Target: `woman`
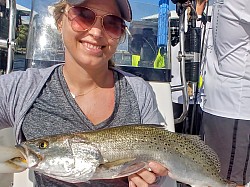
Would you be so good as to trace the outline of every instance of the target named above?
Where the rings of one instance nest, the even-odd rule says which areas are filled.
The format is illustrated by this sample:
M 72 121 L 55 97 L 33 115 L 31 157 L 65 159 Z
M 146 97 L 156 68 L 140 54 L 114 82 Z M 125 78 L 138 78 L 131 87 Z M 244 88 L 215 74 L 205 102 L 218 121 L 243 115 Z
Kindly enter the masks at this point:
M 54 15 L 58 28 L 61 33 L 65 46 L 65 64 L 58 65 L 45 69 L 29 69 L 24 72 L 17 72 L 6 75 L 0 77 L 0 128 L 13 126 L 16 133 L 16 139 L 18 143 L 26 140 L 53 134 L 68 133 L 84 131 L 88 131 L 126 124 L 151 123 L 160 123 L 164 121 L 158 110 L 154 94 L 150 86 L 140 78 L 128 74 L 113 67 L 110 59 L 115 52 L 118 45 L 125 35 L 125 25 L 124 20 L 131 21 L 131 9 L 128 1 L 124 0 L 109 0 L 104 3 L 99 0 L 62 0 L 55 5 Z M 131 187 L 140 186 L 147 186 L 155 182 L 157 176 L 163 176 L 167 175 L 167 170 L 157 163 L 152 162 L 148 164 L 152 171 L 144 170 L 130 176 L 126 180 L 121 179 L 118 181 L 94 181 L 88 184 L 79 184 L 81 186 L 128 186 L 128 180 Z M 75 184 L 71 184 L 56 180 L 35 172 L 37 186 L 51 187 L 49 186 L 78 186 Z

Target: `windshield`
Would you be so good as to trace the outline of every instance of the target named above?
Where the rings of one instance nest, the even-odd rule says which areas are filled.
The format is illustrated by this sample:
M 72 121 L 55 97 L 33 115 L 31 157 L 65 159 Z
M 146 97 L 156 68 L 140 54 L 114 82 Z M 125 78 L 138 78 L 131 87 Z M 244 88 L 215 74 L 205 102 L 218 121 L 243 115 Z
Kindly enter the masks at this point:
M 125 41 L 119 45 L 117 52 L 115 54 L 113 59 L 116 64 L 125 65 L 140 66 L 153 67 L 153 63 L 155 58 L 157 54 L 157 29 L 158 25 L 157 21 L 158 13 L 158 1 L 131 1 L 131 6 L 133 14 L 133 19 L 131 23 L 127 23 L 128 28 L 129 32 Z
M 133 16 L 132 22 L 126 24 L 129 30 L 124 41 L 122 41 L 118 47 L 117 51 L 112 58 L 116 65 L 121 65 L 147 67 L 154 67 L 158 56 L 160 50 L 157 44 L 158 15 L 159 9 L 158 1 L 152 0 L 130 0 Z M 64 62 L 64 49 L 60 33 L 57 31 L 52 14 L 53 10 L 52 5 L 57 1 L 53 0 L 33 0 L 31 18 L 29 33 L 28 37 L 26 58 L 30 67 L 47 67 L 60 62 Z M 165 68 L 164 64 L 157 68 Z

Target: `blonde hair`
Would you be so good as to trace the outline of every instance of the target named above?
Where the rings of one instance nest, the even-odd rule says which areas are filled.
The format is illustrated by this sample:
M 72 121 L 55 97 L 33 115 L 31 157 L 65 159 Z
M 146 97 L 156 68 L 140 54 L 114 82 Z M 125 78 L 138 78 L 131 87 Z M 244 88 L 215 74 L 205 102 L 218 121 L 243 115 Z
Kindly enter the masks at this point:
M 59 24 L 62 20 L 62 16 L 64 13 L 65 7 L 66 9 L 67 4 L 66 0 L 60 0 L 60 1 L 54 4 L 53 7 L 54 7 L 53 16 L 57 27 L 58 29 Z

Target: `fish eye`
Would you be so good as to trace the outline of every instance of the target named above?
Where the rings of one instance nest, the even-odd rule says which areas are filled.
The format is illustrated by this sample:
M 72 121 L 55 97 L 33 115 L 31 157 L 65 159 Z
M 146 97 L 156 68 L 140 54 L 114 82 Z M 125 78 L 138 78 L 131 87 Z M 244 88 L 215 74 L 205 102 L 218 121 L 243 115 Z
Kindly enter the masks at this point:
M 38 144 L 39 148 L 42 149 L 46 149 L 48 147 L 49 143 L 47 141 L 43 140 L 42 142 L 41 140 Z

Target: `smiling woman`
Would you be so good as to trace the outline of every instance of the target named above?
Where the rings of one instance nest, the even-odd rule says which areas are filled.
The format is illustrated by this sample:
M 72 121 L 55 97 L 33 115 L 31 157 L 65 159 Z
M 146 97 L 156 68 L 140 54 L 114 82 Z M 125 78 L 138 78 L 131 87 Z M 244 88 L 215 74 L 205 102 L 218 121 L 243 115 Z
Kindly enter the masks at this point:
M 31 68 L 25 71 L 14 72 L 0 77 L 0 91 L 0 128 L 14 127 L 16 142 L 20 143 L 24 141 L 51 135 L 88 131 L 130 124 L 158 124 L 166 122 L 158 108 L 155 95 L 150 85 L 141 78 L 130 74 L 114 67 L 112 57 L 116 51 L 119 44 L 125 38 L 126 23 L 132 20 L 131 6 L 127 0 L 109 0 L 104 3 L 99 0 L 61 0 L 53 4 L 52 12 L 56 23 L 56 27 L 50 22 L 43 22 L 45 26 L 38 25 L 45 20 L 51 20 L 52 15 L 48 11 L 48 2 L 36 0 L 33 5 L 38 8 L 33 10 L 31 27 L 38 26 L 34 29 L 30 29 L 29 36 L 40 35 L 35 40 L 29 47 L 27 58 L 32 50 L 31 60 L 33 64 L 42 59 L 47 65 L 59 56 L 64 63 L 58 64 L 45 69 Z M 167 176 L 167 169 L 160 164 L 150 162 L 151 171 L 144 169 L 128 177 L 110 181 L 96 180 L 90 182 L 87 186 L 128 186 L 143 186 L 154 183 L 157 176 Z M 57 186 L 74 186 L 76 185 L 48 177 L 39 172 L 35 172 L 35 179 L 38 187 Z M 62 49 L 57 49 L 60 44 Z

